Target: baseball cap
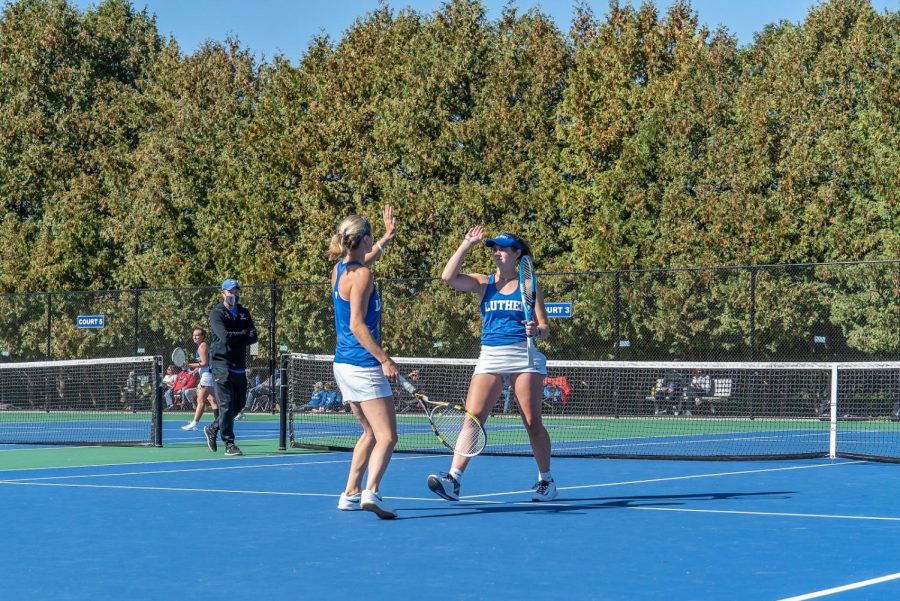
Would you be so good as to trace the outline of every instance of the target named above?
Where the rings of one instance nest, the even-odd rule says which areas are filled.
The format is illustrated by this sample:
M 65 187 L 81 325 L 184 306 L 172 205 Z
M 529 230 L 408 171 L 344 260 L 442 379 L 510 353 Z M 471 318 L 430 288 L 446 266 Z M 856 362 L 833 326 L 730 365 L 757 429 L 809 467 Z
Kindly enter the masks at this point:
M 521 242 L 512 235 L 507 233 L 502 233 L 497 236 L 485 242 L 485 246 L 490 247 L 496 246 L 512 248 L 520 250 L 524 250 Z
M 222 282 L 221 289 L 225 291 L 229 291 L 236 288 L 240 289 L 240 285 L 237 280 L 229 278 L 230 279 L 226 279 Z

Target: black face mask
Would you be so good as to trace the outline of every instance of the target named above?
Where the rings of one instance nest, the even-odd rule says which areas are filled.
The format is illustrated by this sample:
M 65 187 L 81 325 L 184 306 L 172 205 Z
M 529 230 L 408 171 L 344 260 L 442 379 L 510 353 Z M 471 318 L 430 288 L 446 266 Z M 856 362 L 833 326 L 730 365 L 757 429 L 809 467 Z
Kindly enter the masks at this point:
M 228 296 L 224 297 L 224 302 L 225 306 L 229 308 L 229 309 L 234 308 L 237 306 L 239 299 L 239 293 L 236 293 L 232 296 Z

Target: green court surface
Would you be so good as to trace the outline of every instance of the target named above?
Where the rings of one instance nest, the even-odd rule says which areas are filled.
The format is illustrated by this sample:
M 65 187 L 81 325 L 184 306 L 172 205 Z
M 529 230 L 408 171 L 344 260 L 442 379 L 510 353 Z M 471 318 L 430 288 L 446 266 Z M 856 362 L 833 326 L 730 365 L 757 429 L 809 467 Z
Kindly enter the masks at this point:
M 51 445 L 0 445 L 0 470 L 31 469 L 93 465 L 115 465 L 178 461 L 215 460 L 229 461 L 234 459 L 223 457 L 221 444 L 217 454 L 212 453 L 207 447 L 201 430 L 186 432 L 179 429 L 191 418 L 187 413 L 166 413 L 164 417 L 164 446 L 160 448 L 149 446 L 73 446 Z M 300 449 L 292 449 L 288 451 L 278 451 L 278 416 L 266 415 L 251 415 L 236 424 L 237 441 L 245 456 L 258 457 L 290 453 L 294 454 L 311 452 Z M 68 416 L 77 421 L 78 416 Z

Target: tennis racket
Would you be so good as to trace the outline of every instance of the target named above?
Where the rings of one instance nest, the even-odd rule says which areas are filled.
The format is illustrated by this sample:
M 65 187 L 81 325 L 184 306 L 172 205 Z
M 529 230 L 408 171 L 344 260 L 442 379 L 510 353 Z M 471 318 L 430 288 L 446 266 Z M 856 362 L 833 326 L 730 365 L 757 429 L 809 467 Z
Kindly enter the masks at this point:
M 172 363 L 178 367 L 182 367 L 185 365 L 187 356 L 183 348 L 177 346 L 172 352 L 171 357 Z
M 533 264 L 530 255 L 523 255 L 519 261 L 519 288 L 526 322 L 533 321 L 536 298 L 536 289 L 537 287 Z M 528 336 L 527 340 L 528 362 L 529 368 L 534 367 L 534 340 L 532 336 Z
M 468 457 L 472 457 L 478 454 L 485 448 L 487 441 L 487 434 L 479 419 L 468 411 L 461 405 L 443 402 L 432 401 L 409 380 L 401 374 L 399 381 L 402 387 L 418 400 L 423 409 L 435 435 L 441 443 L 456 454 Z

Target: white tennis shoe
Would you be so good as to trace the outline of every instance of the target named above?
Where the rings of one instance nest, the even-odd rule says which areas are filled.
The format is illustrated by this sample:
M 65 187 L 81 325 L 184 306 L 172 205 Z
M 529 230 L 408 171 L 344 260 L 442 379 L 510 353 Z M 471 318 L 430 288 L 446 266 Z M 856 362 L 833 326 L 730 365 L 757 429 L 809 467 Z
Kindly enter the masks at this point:
M 397 513 L 384 502 L 380 494 L 367 490 L 361 492 L 360 504 L 360 508 L 366 511 L 370 511 L 376 514 L 380 519 L 393 519 L 397 517 Z
M 182 430 L 189 431 L 194 431 L 198 430 L 198 423 L 193 421 L 181 427 Z
M 337 508 L 342 511 L 356 511 L 360 510 L 361 493 L 356 493 L 348 496 L 345 492 L 342 492 L 340 496 Z
M 556 498 L 558 493 L 555 481 L 551 479 L 552 480 L 539 480 L 532 488 L 534 492 L 532 496 L 532 501 L 538 502 L 551 501 Z

